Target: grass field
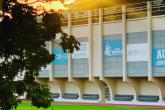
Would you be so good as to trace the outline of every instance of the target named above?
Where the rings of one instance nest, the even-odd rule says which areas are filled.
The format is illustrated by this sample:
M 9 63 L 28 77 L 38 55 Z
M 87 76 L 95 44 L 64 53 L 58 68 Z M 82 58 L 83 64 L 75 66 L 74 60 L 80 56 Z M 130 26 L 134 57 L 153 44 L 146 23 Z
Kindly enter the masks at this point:
M 29 103 L 24 103 L 20 104 L 16 110 L 165 110 L 165 109 L 153 109 L 149 108 L 151 109 L 147 108 L 149 109 L 143 108 L 137 108 L 123 107 L 119 107 L 103 106 L 99 106 L 83 105 L 71 105 L 57 104 L 53 104 L 50 108 L 46 109 L 41 108 L 39 109 L 36 108 L 30 105 L 32 104 Z

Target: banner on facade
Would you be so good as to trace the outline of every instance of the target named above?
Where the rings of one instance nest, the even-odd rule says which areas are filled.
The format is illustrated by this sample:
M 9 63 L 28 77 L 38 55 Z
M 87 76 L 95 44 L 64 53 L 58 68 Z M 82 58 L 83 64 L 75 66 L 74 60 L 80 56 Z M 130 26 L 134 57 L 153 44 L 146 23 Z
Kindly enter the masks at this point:
M 89 58 L 89 49 L 88 42 L 80 42 L 81 46 L 80 44 L 80 50 L 76 51 L 76 50 L 73 52 L 72 57 L 74 59 Z
M 165 48 L 153 48 L 152 51 L 152 66 L 155 67 L 165 67 Z
M 147 43 L 140 43 L 138 44 L 128 44 L 127 47 L 127 60 L 128 62 L 141 61 L 148 61 L 148 47 Z
M 103 49 L 104 57 L 122 57 L 122 40 L 104 40 L 103 45 Z
M 53 62 L 53 64 L 58 65 L 67 65 L 68 63 L 68 54 L 63 52 L 63 50 L 61 49 L 56 49 L 54 50 L 53 51 L 53 55 L 54 53 L 56 57 L 55 58 Z

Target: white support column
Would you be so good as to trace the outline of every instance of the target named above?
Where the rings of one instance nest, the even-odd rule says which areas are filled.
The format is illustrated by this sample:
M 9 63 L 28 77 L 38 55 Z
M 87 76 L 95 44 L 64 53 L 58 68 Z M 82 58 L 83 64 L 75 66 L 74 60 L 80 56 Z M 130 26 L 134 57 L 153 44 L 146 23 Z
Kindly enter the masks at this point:
M 148 24 L 147 33 L 148 37 L 147 35 L 148 47 L 148 80 L 151 81 L 152 79 L 152 8 L 151 3 L 149 0 L 147 3 L 147 12 Z
M 127 41 L 126 36 L 126 6 L 124 5 L 122 5 L 122 46 L 123 52 L 122 50 L 122 55 L 123 59 L 122 57 L 123 69 L 123 81 L 126 81 L 127 79 L 127 44 L 126 39 Z
M 89 46 L 89 59 L 88 57 L 89 65 L 89 81 L 93 81 L 92 80 L 93 74 L 92 76 L 93 72 L 93 67 L 92 69 L 93 63 L 93 40 L 92 27 L 92 12 L 90 9 L 88 12 L 88 22 L 89 34 L 88 38 Z
M 70 52 L 68 55 L 68 80 L 71 81 L 72 79 L 72 54 Z M 68 35 L 71 35 L 71 13 L 69 9 L 68 14 Z
M 102 45 L 103 39 L 103 15 L 102 17 L 103 13 L 102 15 L 102 9 L 99 9 L 99 28 L 100 32 L 98 33 L 100 33 L 99 37 L 100 45 L 100 49 L 98 50 L 101 50 L 100 53 L 99 57 L 100 55 L 99 60 L 100 58 L 100 70 L 99 68 L 100 72 L 99 71 L 100 75 L 100 80 L 103 80 L 104 79 L 103 70 L 103 43 Z
M 53 63 L 51 62 L 49 66 L 49 81 L 53 81 L 53 76 L 54 78 L 53 73 Z M 49 51 L 51 55 L 52 53 L 53 45 L 53 41 L 50 41 L 49 44 Z

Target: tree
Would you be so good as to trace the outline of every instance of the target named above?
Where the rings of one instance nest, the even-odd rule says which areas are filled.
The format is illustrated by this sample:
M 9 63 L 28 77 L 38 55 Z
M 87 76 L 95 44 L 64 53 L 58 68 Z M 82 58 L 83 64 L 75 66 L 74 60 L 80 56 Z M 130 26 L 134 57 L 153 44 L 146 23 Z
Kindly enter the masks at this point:
M 9 110 L 18 105 L 19 101 L 18 96 L 22 95 L 25 91 L 27 94 L 27 98 L 31 99 L 34 106 L 40 107 L 44 107 L 46 108 L 50 106 L 51 100 L 51 94 L 48 87 L 46 85 L 42 85 L 34 81 L 36 76 L 37 77 L 42 67 L 46 67 L 55 57 L 54 55 L 50 54 L 46 47 L 45 41 L 51 41 L 55 39 L 57 34 L 61 34 L 61 41 L 60 45 L 65 52 L 73 52 L 74 48 L 79 49 L 80 43 L 75 40 L 74 36 L 69 36 L 65 33 L 62 32 L 61 28 L 60 19 L 61 15 L 57 13 L 51 12 L 47 12 L 43 13 L 38 16 L 35 10 L 31 7 L 25 4 L 21 4 L 14 0 L 4 0 L 2 6 L 2 12 L 1 16 L 2 20 L 0 23 L 0 106 L 2 110 Z M 24 74 L 24 78 L 21 80 L 15 80 L 15 77 L 19 74 Z M 40 20 L 37 19 L 40 18 Z

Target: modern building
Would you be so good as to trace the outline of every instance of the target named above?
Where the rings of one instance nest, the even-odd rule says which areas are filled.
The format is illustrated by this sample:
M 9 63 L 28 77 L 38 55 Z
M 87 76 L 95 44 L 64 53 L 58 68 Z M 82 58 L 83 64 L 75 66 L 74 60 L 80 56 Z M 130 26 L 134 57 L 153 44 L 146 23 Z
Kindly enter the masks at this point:
M 48 48 L 51 53 L 55 53 L 57 56 L 56 60 L 51 63 L 47 69 L 42 70 L 37 80 L 42 83 L 49 85 L 54 97 L 56 101 L 96 102 L 115 103 L 122 103 L 165 104 L 165 2 L 148 1 L 148 2 L 137 3 L 124 5 L 78 12 L 64 12 L 64 18 L 62 21 L 62 30 L 70 35 L 74 35 L 81 44 L 80 50 L 70 54 L 63 53 L 62 49 L 57 44 L 58 40 L 48 43 Z

